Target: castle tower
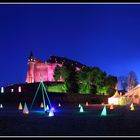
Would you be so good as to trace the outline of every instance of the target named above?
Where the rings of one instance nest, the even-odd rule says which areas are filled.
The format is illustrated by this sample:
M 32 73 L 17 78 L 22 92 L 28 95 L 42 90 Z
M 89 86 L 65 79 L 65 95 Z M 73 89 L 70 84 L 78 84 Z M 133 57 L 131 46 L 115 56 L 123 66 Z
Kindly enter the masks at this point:
M 34 83 L 34 71 L 35 59 L 32 52 L 31 52 L 29 57 L 28 60 L 28 68 L 26 82 L 29 83 Z

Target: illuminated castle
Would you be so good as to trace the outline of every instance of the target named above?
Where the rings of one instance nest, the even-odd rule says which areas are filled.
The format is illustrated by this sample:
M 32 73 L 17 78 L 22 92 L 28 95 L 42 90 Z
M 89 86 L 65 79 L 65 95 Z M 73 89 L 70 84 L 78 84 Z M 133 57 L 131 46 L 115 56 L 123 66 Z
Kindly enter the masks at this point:
M 33 56 L 32 51 L 31 53 L 28 60 L 28 69 L 27 73 L 26 82 L 29 83 L 40 82 L 40 76 L 43 76 L 43 81 L 54 82 L 55 82 L 54 76 L 54 72 L 55 68 L 57 65 L 61 67 L 63 65 L 68 64 L 72 65 L 76 67 L 76 70 L 81 70 L 79 69 L 86 65 L 84 65 L 80 63 L 66 58 L 55 56 L 51 56 L 47 61 L 43 62 L 40 61 L 42 60 L 37 59 Z M 63 81 L 63 79 L 61 78 L 57 81 Z

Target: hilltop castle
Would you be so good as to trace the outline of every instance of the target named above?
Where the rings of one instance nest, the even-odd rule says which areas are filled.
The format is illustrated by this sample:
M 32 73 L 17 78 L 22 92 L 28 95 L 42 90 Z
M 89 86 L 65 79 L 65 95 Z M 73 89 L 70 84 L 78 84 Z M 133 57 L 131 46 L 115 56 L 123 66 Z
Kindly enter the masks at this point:
M 62 57 L 54 56 L 50 56 L 50 58 L 44 62 L 43 63 L 40 59 L 36 59 L 33 55 L 31 51 L 29 58 L 28 59 L 28 68 L 26 80 L 27 83 L 31 83 L 40 82 L 40 76 L 43 76 L 43 81 L 46 82 L 46 81 L 51 82 L 55 82 L 54 76 L 54 72 L 55 68 L 57 65 L 61 67 L 63 65 L 67 64 L 72 65 L 76 67 L 76 70 L 80 70 L 84 65 L 78 62 Z M 63 79 L 61 78 L 57 81 L 63 81 Z

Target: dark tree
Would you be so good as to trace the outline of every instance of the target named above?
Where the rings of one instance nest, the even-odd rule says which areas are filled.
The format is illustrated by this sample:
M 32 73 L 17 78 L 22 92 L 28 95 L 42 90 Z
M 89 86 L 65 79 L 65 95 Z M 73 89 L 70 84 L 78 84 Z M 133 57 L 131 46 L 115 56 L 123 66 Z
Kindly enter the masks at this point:
M 126 76 L 120 76 L 119 75 L 118 80 L 120 83 L 122 90 L 125 92 L 127 88 L 128 84 L 128 77 Z
M 96 88 L 93 84 L 91 80 L 92 80 L 92 69 L 88 67 L 84 67 L 78 72 L 77 73 L 78 82 L 79 88 L 79 92 L 81 93 L 85 93 L 89 94 L 92 93 L 96 93 Z
M 130 71 L 128 75 L 128 89 L 130 90 L 134 88 L 138 83 L 136 73 L 134 71 Z
M 108 95 L 112 96 L 115 92 L 116 91 L 115 87 L 116 89 L 116 85 L 118 82 L 117 77 L 116 76 L 108 75 L 106 78 L 106 85 L 108 88 L 108 92 L 107 90 Z
M 54 78 L 56 81 L 59 80 L 62 72 L 61 71 L 61 67 L 57 65 L 55 68 L 54 73 Z
M 70 93 L 78 93 L 79 86 L 78 85 L 78 81 L 76 67 L 72 65 L 65 65 L 66 72 L 67 70 L 69 74 L 68 76 L 65 80 L 67 84 L 69 94 Z
M 64 80 L 64 84 L 67 90 L 67 92 L 72 93 L 78 93 L 78 87 L 79 89 L 78 84 L 78 79 L 76 75 L 77 75 L 76 67 L 72 65 L 68 64 L 66 64 L 61 67 L 58 66 L 55 68 L 54 75 L 55 80 L 59 80 L 61 76 Z

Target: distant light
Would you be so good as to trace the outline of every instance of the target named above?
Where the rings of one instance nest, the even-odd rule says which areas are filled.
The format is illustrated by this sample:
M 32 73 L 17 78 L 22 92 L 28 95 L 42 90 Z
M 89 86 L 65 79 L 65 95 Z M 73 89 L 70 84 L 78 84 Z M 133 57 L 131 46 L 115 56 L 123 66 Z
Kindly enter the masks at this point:
M 18 92 L 21 92 L 21 86 L 18 87 Z
M 79 104 L 78 106 L 80 109 L 81 105 L 81 104 Z
M 14 89 L 11 89 L 11 92 L 14 92 Z
M 3 106 L 4 105 L 0 104 L 0 108 L 3 108 Z
M 59 102 L 58 106 L 61 107 L 61 104 Z
M 1 87 L 1 93 L 4 93 L 4 87 Z

